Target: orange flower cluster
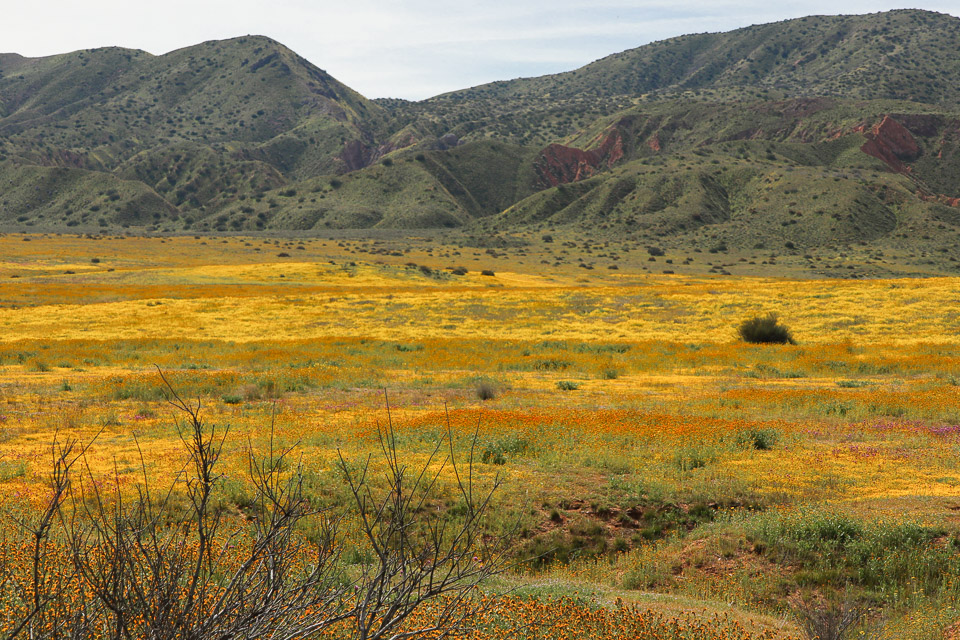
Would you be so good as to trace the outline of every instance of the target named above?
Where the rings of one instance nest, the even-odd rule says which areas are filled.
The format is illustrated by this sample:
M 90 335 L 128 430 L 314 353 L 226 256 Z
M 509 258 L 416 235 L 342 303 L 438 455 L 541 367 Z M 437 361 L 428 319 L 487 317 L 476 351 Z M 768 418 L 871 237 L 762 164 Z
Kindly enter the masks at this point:
M 457 434 L 472 434 L 479 424 L 481 435 L 488 435 L 500 432 L 518 432 L 533 435 L 548 428 L 555 433 L 558 426 L 569 427 L 575 435 L 629 436 L 633 438 L 652 438 L 673 440 L 704 439 L 738 433 L 750 429 L 787 429 L 791 424 L 785 421 L 766 421 L 659 413 L 633 409 L 582 409 L 574 407 L 552 407 L 545 409 L 535 408 L 519 410 L 486 410 L 458 409 L 448 413 L 436 412 L 424 413 L 403 421 L 402 429 L 419 430 L 431 425 L 438 426 L 445 425 L 448 418 L 451 427 Z
M 574 597 L 545 598 L 507 597 L 496 602 L 469 637 L 478 640 L 495 640 L 506 637 L 534 640 L 583 640 L 601 638 L 608 640 L 768 640 L 788 638 L 770 629 L 750 628 L 727 614 L 698 615 L 691 613 L 670 614 L 637 604 L 626 604 L 619 599 L 616 607 L 602 607 Z M 431 612 L 429 606 L 409 620 L 406 627 L 415 628 L 426 621 Z

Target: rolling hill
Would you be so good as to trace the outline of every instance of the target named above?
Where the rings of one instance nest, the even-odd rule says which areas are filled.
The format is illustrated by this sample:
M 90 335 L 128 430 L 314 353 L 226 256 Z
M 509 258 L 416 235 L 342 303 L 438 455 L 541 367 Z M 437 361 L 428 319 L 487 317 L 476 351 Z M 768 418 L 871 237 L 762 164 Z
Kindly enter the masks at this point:
M 902 10 L 859 16 L 814 16 L 720 33 L 685 35 L 618 53 L 567 73 L 487 84 L 418 102 L 366 99 L 277 42 L 258 35 L 204 43 L 157 57 L 135 50 L 104 48 L 35 59 L 0 54 L 0 228 L 11 230 L 107 230 L 313 233 L 346 228 L 461 228 L 470 233 L 577 229 L 643 242 L 715 249 L 777 246 L 801 252 L 855 243 L 897 250 L 942 254 L 960 238 L 960 63 L 960 19 L 927 11 Z

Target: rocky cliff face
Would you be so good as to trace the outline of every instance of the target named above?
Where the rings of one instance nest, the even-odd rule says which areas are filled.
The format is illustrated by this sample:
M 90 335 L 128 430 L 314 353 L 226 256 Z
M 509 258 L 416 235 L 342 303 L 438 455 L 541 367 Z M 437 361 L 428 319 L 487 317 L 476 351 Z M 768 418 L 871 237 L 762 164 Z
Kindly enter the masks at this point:
M 615 128 L 602 137 L 598 146 L 585 150 L 553 143 L 541 151 L 535 163 L 535 168 L 539 185 L 546 188 L 577 181 L 593 176 L 602 169 L 611 167 L 624 156 L 624 141 L 622 133 Z
M 960 198 L 944 195 L 929 187 L 920 175 L 915 175 L 912 167 L 907 164 L 920 158 L 922 151 L 913 134 L 926 138 L 940 137 L 937 157 L 942 159 L 944 147 L 948 145 L 947 141 L 950 128 L 939 116 L 914 114 L 895 117 L 886 114 L 879 122 L 871 127 L 865 123 L 854 128 L 854 133 L 860 133 L 867 139 L 859 150 L 882 161 L 893 171 L 910 177 L 917 186 L 917 196 L 926 201 L 939 203 L 954 207 L 960 206 Z
M 866 124 L 856 127 L 854 131 L 862 134 L 868 139 L 861 147 L 861 151 L 886 163 L 893 171 L 909 174 L 912 170 L 904 162 L 914 160 L 920 155 L 920 149 L 910 131 L 891 116 L 887 115 L 879 123 L 868 129 Z

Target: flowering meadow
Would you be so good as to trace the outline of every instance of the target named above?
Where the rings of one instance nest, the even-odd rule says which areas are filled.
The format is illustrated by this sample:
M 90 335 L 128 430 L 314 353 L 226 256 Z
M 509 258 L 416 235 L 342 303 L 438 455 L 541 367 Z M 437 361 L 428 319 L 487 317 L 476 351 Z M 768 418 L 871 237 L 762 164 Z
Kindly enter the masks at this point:
M 481 487 L 502 480 L 486 525 L 491 533 L 512 532 L 511 569 L 482 587 L 491 604 L 470 634 L 477 638 L 802 639 L 801 614 L 858 606 L 857 632 L 918 640 L 951 637 L 960 602 L 960 279 L 799 280 L 563 271 L 477 254 L 441 258 L 420 248 L 397 255 L 360 254 L 342 241 L 270 241 L 229 238 L 80 238 L 7 235 L 0 238 L 0 563 L 8 579 L 30 556 L 22 529 L 49 497 L 52 443 L 75 439 L 85 445 L 84 477 L 132 497 L 144 483 L 175 484 L 186 458 L 161 372 L 181 396 L 198 401 L 205 420 L 226 430 L 216 501 L 227 522 L 243 527 L 256 494 L 246 471 L 246 451 L 290 446 L 305 468 L 305 491 L 323 505 L 338 505 L 346 493 L 337 461 L 358 464 L 377 449 L 384 424 L 391 423 L 398 453 L 413 466 L 427 464 L 437 440 L 448 436 Z M 773 311 L 792 329 L 797 345 L 750 345 L 738 341 L 736 328 L 745 318 Z M 345 517 L 342 558 L 346 566 L 365 553 L 358 523 Z M 439 511 L 458 480 L 449 468 L 435 466 L 440 499 L 423 507 Z M 7 588 L 0 627 L 13 624 L 23 595 Z M 348 637 L 345 627 L 333 626 L 316 637 Z

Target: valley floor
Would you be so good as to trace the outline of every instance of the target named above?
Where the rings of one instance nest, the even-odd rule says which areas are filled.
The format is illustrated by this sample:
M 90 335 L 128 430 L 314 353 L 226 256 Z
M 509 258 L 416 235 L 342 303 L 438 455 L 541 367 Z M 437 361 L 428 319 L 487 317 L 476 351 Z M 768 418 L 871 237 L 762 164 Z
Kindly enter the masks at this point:
M 831 280 L 642 272 L 649 257 L 620 258 L 618 269 L 544 266 L 538 259 L 415 240 L 409 252 L 338 239 L 305 241 L 232 238 L 99 238 L 6 235 L 0 238 L 0 477 L 5 510 L 42 503 L 53 437 L 96 438 L 87 457 L 92 473 L 132 489 L 141 479 L 140 448 L 148 475 L 160 483 L 175 476 L 184 458 L 157 367 L 184 397 L 200 397 L 207 421 L 231 425 L 224 502 L 238 517 L 251 489 L 242 476 L 244 442 L 265 447 L 270 436 L 297 447 L 319 486 L 334 485 L 337 450 L 356 460 L 375 448 L 377 425 L 392 419 L 402 455 L 423 462 L 435 438 L 449 429 L 461 444 L 477 432 L 480 483 L 504 477 L 493 528 L 520 522 L 515 555 L 528 561 L 499 585 L 517 589 L 502 605 L 503 625 L 528 621 L 520 637 L 573 638 L 620 634 L 654 638 L 799 638 L 797 610 L 819 611 L 855 602 L 869 609 L 858 628 L 868 634 L 882 623 L 893 638 L 943 638 L 960 613 L 960 351 L 958 278 Z M 746 318 L 773 311 L 792 329 L 798 345 L 746 345 L 737 340 L 737 326 Z

